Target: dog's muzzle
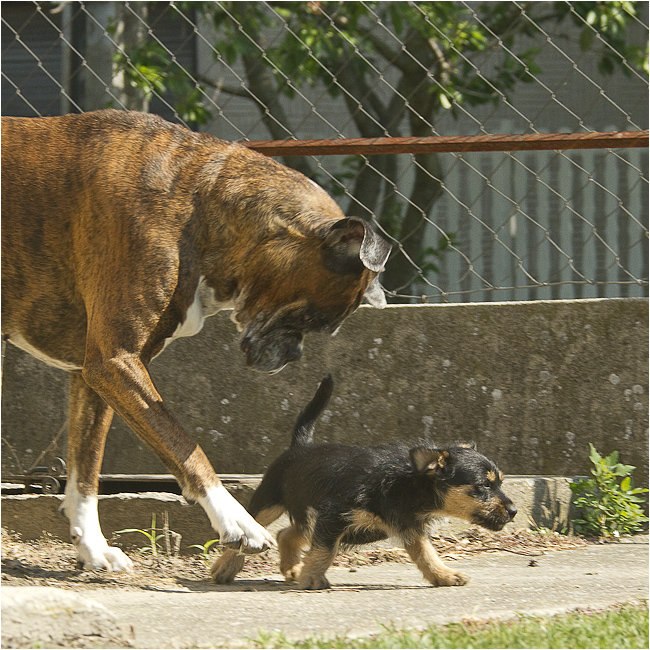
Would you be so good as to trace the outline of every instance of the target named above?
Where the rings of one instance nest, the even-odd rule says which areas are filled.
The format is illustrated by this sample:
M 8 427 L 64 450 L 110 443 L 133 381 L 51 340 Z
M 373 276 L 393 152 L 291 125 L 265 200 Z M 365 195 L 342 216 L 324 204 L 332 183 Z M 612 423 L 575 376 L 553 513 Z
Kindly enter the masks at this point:
M 248 334 L 243 337 L 240 346 L 246 357 L 247 366 L 262 372 L 277 373 L 288 363 L 300 359 L 302 355 L 303 343 L 303 335 L 295 332 L 271 332 L 262 337 L 258 337 Z
M 472 522 L 490 530 L 498 531 L 503 529 L 505 525 L 513 521 L 518 511 L 512 502 L 507 498 L 501 502 L 501 507 L 492 510 L 476 513 L 472 520 Z

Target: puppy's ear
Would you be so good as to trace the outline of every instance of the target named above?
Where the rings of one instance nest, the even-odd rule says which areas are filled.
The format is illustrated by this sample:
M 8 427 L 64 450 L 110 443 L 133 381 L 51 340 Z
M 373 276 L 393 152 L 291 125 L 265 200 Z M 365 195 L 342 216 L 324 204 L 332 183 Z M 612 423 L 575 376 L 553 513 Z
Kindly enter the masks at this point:
M 392 248 L 388 243 L 373 231 L 368 222 L 359 218 L 351 217 L 337 221 L 331 228 L 325 239 L 325 251 L 328 267 L 335 272 L 342 273 L 355 272 L 361 265 L 377 273 L 382 271 Z
M 458 442 L 454 445 L 461 448 L 463 448 L 470 449 L 474 451 L 477 451 L 477 447 L 476 442 L 472 441 L 473 442 Z
M 410 456 L 412 465 L 417 472 L 433 475 L 441 473 L 448 464 L 449 460 L 449 452 L 445 450 L 439 450 L 423 447 L 415 447 L 410 450 Z

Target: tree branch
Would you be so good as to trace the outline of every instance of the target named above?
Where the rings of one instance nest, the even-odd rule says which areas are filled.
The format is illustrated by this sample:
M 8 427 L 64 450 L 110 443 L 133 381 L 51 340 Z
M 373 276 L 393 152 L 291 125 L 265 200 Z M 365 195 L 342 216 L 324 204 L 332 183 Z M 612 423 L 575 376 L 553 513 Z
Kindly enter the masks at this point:
M 253 94 L 245 85 L 241 84 L 239 86 L 227 84 L 222 81 L 215 81 L 204 76 L 197 76 L 197 81 L 206 86 L 208 86 L 220 92 L 224 92 L 231 95 L 250 99 L 254 99 Z

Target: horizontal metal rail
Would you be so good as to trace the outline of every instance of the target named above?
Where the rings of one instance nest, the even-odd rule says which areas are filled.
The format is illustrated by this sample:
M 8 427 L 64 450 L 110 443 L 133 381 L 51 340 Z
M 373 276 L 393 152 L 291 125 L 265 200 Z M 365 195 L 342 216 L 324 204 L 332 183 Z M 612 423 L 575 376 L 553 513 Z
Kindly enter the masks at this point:
M 2 492 L 33 492 L 37 489 L 47 494 L 60 494 L 63 490 L 68 478 L 65 472 L 50 472 L 48 467 L 39 467 L 29 474 L 2 475 Z M 100 484 L 110 492 L 121 491 L 127 491 L 140 492 L 144 490 L 167 491 L 180 491 L 176 478 L 170 474 L 101 474 L 99 478 Z M 255 488 L 261 481 L 263 474 L 219 474 L 220 481 L 225 485 Z
M 640 148 L 649 146 L 649 130 L 641 131 L 568 133 L 504 135 L 452 136 L 363 138 L 341 139 L 280 140 L 272 141 L 241 141 L 245 146 L 268 156 L 341 155 L 414 154 L 430 153 L 551 150 Z
M 100 474 L 100 482 L 113 482 L 136 483 L 142 482 L 149 483 L 177 483 L 176 478 L 171 474 Z M 223 484 L 256 484 L 260 482 L 262 478 L 263 474 L 217 474 Z

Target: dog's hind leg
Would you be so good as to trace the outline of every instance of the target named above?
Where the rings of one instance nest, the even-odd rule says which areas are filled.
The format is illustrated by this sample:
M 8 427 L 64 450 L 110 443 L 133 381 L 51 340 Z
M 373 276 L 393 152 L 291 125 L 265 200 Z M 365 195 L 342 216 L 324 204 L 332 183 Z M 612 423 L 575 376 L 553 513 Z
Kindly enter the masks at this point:
M 346 524 L 343 518 L 337 515 L 332 516 L 320 515 L 316 520 L 309 550 L 304 556 L 303 564 L 298 581 L 300 589 L 328 589 L 330 584 L 324 574 L 330 566 L 338 551 L 339 541 L 345 529 Z
M 439 557 L 437 552 L 426 535 L 422 535 L 410 540 L 405 543 L 405 549 L 424 576 L 433 586 L 461 586 L 467 584 L 469 577 L 462 573 L 451 569 L 446 566 Z
M 338 546 L 317 546 L 312 544 L 311 548 L 305 555 L 302 568 L 298 580 L 298 584 L 301 589 L 327 589 L 331 586 L 324 574 L 330 566 L 337 554 Z
M 129 570 L 133 567 L 131 561 L 120 549 L 108 545 L 102 533 L 97 512 L 99 474 L 101 466 L 106 438 L 114 412 L 86 383 L 78 371 L 70 374 L 69 429 L 67 456 L 68 476 L 62 509 L 69 520 L 71 538 L 77 549 L 79 567 L 88 569 Z
M 301 529 L 294 526 L 290 526 L 278 532 L 277 541 L 280 554 L 280 570 L 287 582 L 297 581 L 303 567 L 302 560 L 303 553 L 309 548 L 309 539 L 305 532 Z
M 226 548 L 223 553 L 211 566 L 211 575 L 213 580 L 218 584 L 224 584 L 232 582 L 237 574 L 243 569 L 245 561 L 245 555 L 238 552 L 237 550 Z M 285 510 L 284 507 L 275 505 L 265 508 L 258 513 L 250 512 L 260 524 L 266 527 L 283 514 Z

